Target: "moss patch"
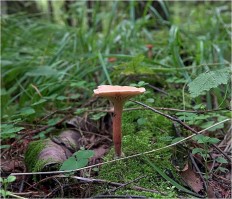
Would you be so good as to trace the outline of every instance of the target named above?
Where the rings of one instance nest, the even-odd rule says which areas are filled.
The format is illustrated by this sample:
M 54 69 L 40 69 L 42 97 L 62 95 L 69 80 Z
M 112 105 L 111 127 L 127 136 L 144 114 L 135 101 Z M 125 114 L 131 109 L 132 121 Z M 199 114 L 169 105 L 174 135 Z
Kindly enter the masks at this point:
M 40 153 L 45 146 L 46 145 L 46 141 L 44 140 L 37 140 L 39 141 L 34 141 L 30 143 L 25 154 L 25 161 L 28 171 L 32 172 L 36 172 L 41 170 L 46 163 L 46 161 L 39 161 L 38 158 L 39 153 Z

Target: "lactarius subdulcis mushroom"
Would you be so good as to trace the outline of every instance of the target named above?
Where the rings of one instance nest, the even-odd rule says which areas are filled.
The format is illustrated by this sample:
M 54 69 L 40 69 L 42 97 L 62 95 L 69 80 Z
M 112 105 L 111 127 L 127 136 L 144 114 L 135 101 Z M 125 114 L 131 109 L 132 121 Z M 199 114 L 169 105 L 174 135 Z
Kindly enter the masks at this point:
M 122 136 L 121 123 L 122 116 L 123 106 L 126 101 L 127 100 L 137 95 L 141 94 L 145 92 L 145 88 L 139 88 L 128 86 L 118 86 L 104 85 L 100 85 L 102 86 L 98 86 L 98 88 L 94 90 L 94 95 L 97 96 L 106 98 L 112 102 L 114 106 L 113 128 L 113 139 L 115 150 L 115 154 L 116 158 L 121 157 L 122 154 L 121 145 Z
M 147 44 L 146 46 L 148 50 L 148 58 L 151 59 L 152 59 L 152 51 L 153 45 L 151 44 Z

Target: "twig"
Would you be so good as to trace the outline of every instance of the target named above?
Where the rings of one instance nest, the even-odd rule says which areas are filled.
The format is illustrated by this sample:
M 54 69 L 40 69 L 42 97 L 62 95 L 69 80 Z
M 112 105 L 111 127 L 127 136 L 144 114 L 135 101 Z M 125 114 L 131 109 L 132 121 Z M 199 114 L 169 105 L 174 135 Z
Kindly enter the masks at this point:
M 224 111 L 232 111 L 231 109 L 222 109 L 206 110 L 199 111 L 193 110 L 185 110 L 172 108 L 156 107 L 151 107 L 157 110 L 169 111 L 178 112 L 187 112 L 191 113 L 202 114 L 211 112 Z M 113 110 L 96 109 L 91 109 L 93 110 L 86 110 L 86 112 L 100 112 L 113 113 Z M 150 108 L 145 107 L 143 108 L 124 108 L 123 111 L 128 111 L 141 110 L 145 110 Z
M 180 124 L 186 129 L 192 132 L 197 135 L 198 133 L 197 131 L 189 126 L 188 125 L 177 118 L 175 118 L 169 115 L 163 113 L 147 105 L 137 101 L 131 100 L 129 100 L 135 103 L 145 107 L 153 111 L 154 112 L 159 114 L 167 118 Z M 231 162 L 231 158 L 225 153 L 220 148 L 214 144 L 212 144 L 213 147 L 227 158 L 229 162 Z
M 77 179 L 82 181 L 96 183 L 105 183 L 109 185 L 117 186 L 118 187 L 125 186 L 139 179 L 136 179 L 125 184 L 116 182 L 109 181 L 101 179 L 88 178 L 73 176 L 71 178 Z M 148 189 L 141 187 L 137 186 L 133 186 L 129 188 L 139 191 L 145 191 L 153 193 L 159 193 L 165 195 L 166 195 L 166 193 L 160 192 L 156 190 Z M 60 176 L 56 176 L 59 177 L 69 177 L 64 175 L 58 175 Z M 144 177 L 143 175 L 141 178 Z
M 106 164 L 112 163 L 118 161 L 124 160 L 136 157 L 143 156 L 147 154 L 153 153 L 176 145 L 188 140 L 195 136 L 195 134 L 193 134 L 174 143 L 157 149 L 153 149 L 153 150 L 137 154 L 136 154 L 129 156 L 116 159 L 105 162 L 100 163 L 88 166 L 78 169 L 64 171 L 60 171 L 42 172 L 37 172 L 19 173 L 11 173 L 10 175 L 14 176 L 27 175 L 39 175 L 56 174 L 69 173 L 79 171 L 86 169 L 92 168 L 98 166 L 100 166 Z M 211 126 L 196 133 L 199 134 L 200 134 L 218 125 L 226 122 L 230 120 L 228 119 L 226 119 Z
M 203 182 L 205 190 L 207 191 L 207 185 L 201 172 L 194 159 L 193 155 L 190 153 L 189 154 L 190 158 L 193 164 L 201 178 Z
M 167 95 L 169 94 L 165 91 L 161 89 L 150 84 L 147 85 L 147 86 L 154 89 L 155 90 L 162 93 L 166 95 Z
M 126 186 L 143 178 L 147 176 L 148 175 L 143 175 L 145 176 L 141 176 L 133 180 L 126 183 L 122 184 L 119 186 L 110 190 L 108 190 L 105 192 L 100 195 L 106 195 L 107 193 L 111 193 L 116 191 L 117 190 Z

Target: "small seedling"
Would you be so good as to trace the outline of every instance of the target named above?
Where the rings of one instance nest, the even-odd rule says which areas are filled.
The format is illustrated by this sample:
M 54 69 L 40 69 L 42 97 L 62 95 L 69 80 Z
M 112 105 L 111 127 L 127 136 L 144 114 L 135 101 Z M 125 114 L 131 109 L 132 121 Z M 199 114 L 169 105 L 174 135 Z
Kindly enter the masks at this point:
M 6 198 L 8 196 L 12 196 L 12 193 L 9 191 L 7 191 L 9 184 L 15 181 L 16 179 L 16 177 L 14 176 L 7 176 L 9 177 L 5 178 L 0 177 L 0 181 L 2 189 L 0 189 L 0 194 L 4 197 L 2 198 Z

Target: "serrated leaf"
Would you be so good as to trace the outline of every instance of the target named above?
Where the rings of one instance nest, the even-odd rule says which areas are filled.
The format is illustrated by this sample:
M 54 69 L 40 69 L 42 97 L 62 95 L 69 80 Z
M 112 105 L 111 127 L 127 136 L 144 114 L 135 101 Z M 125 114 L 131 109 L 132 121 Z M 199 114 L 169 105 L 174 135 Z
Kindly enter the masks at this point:
M 222 84 L 227 84 L 228 81 L 230 77 L 230 72 L 229 68 L 223 68 L 225 69 L 221 69 L 213 71 L 206 72 L 201 74 L 191 82 L 188 84 L 190 95 L 194 98 L 200 95 L 204 94 L 205 91 L 209 91 L 210 89 L 215 88 Z

